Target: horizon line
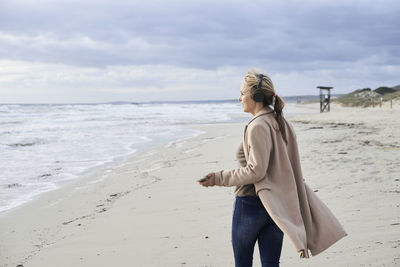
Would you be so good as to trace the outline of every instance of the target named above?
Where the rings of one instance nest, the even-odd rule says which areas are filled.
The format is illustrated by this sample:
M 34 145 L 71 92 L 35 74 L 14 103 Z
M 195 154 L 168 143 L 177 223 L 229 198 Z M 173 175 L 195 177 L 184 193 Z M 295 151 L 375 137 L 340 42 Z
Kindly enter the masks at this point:
M 166 100 L 144 101 L 119 101 L 121 100 L 102 102 L 57 102 L 53 103 L 39 102 L 33 103 L 35 102 L 28 102 L 0 103 L 0 105 L 78 105 L 109 104 L 146 104 L 179 103 L 199 103 L 222 102 L 239 102 L 236 98 L 234 99 L 230 99 L 196 100 Z M 282 98 L 286 98 L 307 97 L 318 97 L 321 95 L 317 94 L 318 95 L 302 95 L 286 96 L 282 96 Z M 331 94 L 331 96 L 339 96 L 345 94 Z

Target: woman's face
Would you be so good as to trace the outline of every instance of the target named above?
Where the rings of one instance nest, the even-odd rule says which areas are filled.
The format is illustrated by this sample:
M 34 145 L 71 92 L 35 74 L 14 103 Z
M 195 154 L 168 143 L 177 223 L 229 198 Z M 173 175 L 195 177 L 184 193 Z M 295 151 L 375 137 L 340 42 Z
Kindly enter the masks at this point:
M 243 81 L 243 82 L 240 89 L 240 96 L 238 100 L 242 103 L 243 107 L 243 111 L 246 112 L 253 113 L 256 107 L 256 103 L 252 98 L 251 92 L 250 91 L 248 87 L 247 89 L 247 85 L 245 81 Z

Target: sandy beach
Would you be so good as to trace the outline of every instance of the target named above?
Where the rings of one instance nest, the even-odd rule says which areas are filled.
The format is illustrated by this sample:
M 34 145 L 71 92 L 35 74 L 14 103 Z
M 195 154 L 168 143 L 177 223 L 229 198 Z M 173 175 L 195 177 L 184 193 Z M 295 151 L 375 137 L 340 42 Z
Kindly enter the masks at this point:
M 50 192 L 23 206 L 0 215 L 0 267 L 14 267 L 21 264 L 25 267 L 68 266 L 146 266 L 184 266 L 221 267 L 234 265 L 230 239 L 232 208 L 234 197 L 232 188 L 202 188 L 195 181 L 208 172 L 236 168 L 235 151 L 241 140 L 245 123 L 223 123 L 217 124 L 190 126 L 205 132 L 194 138 L 172 143 L 144 152 L 121 164 L 94 173 L 58 190 Z M 318 256 L 300 260 L 290 241 L 285 238 L 281 259 L 281 266 L 400 266 L 400 131 L 399 106 L 397 102 L 391 110 L 386 104 L 381 108 L 346 108 L 332 104 L 330 113 L 319 114 L 319 104 L 301 105 L 310 110 L 310 114 L 289 117 L 297 133 L 304 177 L 307 183 L 336 215 L 348 233 L 346 237 Z M 260 266 L 257 246 L 254 255 L 254 266 Z

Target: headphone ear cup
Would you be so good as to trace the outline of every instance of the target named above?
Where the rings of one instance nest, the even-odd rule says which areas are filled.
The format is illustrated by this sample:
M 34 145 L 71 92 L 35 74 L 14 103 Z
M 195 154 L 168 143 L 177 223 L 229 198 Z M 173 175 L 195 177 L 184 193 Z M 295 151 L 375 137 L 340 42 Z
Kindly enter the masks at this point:
M 258 90 L 253 94 L 253 100 L 256 102 L 263 102 L 264 98 L 264 93 L 263 95 L 262 91 Z

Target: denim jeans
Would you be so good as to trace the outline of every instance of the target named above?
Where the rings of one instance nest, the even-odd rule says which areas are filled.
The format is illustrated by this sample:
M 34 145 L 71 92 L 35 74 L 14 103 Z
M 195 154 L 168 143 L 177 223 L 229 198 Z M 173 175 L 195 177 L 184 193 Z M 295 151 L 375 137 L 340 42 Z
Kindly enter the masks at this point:
M 273 221 L 265 209 L 260 199 L 256 196 L 237 197 L 235 202 L 232 226 L 232 243 L 236 267 L 252 267 L 254 247 L 257 240 L 258 243 L 262 267 L 272 267 L 279 266 L 279 262 L 283 240 L 283 233 Z

